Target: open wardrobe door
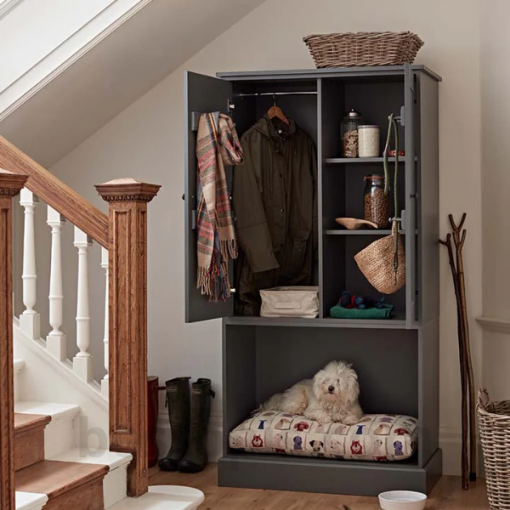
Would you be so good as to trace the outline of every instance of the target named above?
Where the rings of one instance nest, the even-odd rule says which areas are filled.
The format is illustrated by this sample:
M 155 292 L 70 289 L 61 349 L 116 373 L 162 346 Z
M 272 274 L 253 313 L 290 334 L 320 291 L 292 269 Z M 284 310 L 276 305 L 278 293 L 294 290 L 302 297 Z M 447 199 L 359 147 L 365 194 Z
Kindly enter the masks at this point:
M 417 297 L 418 293 L 417 284 L 417 224 L 416 183 L 417 163 L 415 159 L 415 142 L 416 134 L 414 129 L 415 123 L 416 76 L 410 64 L 405 64 L 405 76 L 404 81 L 405 91 L 404 96 L 405 100 L 404 115 L 405 141 L 405 152 L 406 156 L 405 165 L 405 218 L 402 226 L 406 233 L 405 245 L 406 257 L 406 326 L 409 330 L 417 325 Z
M 197 218 L 197 168 L 196 147 L 198 122 L 200 113 L 222 112 L 228 114 L 228 107 L 229 101 L 232 97 L 232 84 L 227 81 L 190 72 L 186 72 L 185 77 L 185 186 L 184 196 L 185 208 L 185 319 L 186 323 L 225 317 L 233 315 L 234 303 L 233 296 L 222 302 L 210 302 L 208 296 L 204 296 L 197 287 L 197 232 L 196 228 Z M 226 167 L 227 179 L 231 187 L 231 168 Z M 233 267 L 229 272 L 231 279 L 233 278 Z

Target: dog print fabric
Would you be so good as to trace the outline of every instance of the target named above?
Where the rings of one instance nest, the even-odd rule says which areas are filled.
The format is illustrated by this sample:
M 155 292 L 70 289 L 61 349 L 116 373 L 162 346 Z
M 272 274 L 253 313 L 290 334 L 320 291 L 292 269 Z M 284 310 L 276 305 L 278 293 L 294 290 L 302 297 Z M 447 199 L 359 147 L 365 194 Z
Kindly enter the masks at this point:
M 271 453 L 322 458 L 382 461 L 393 461 L 404 460 L 412 456 L 416 450 L 418 421 L 414 417 L 395 415 L 364 415 L 357 424 L 350 426 L 339 423 L 330 423 L 322 425 L 317 422 L 286 413 L 265 411 L 254 415 L 234 429 L 230 434 L 230 447 L 256 453 Z

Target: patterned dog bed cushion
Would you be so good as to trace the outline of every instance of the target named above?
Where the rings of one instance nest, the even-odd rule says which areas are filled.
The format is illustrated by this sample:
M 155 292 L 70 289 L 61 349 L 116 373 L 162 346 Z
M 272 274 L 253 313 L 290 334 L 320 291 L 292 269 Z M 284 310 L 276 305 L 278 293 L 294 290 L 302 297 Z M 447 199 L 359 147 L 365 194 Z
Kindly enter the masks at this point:
M 412 456 L 417 447 L 417 419 L 408 416 L 396 415 L 366 415 L 355 425 L 349 426 L 338 423 L 321 425 L 317 422 L 295 415 L 272 411 L 262 411 L 245 421 L 231 432 L 229 438 L 230 447 L 256 453 L 277 453 L 297 456 L 320 457 L 339 459 L 390 461 L 404 460 Z

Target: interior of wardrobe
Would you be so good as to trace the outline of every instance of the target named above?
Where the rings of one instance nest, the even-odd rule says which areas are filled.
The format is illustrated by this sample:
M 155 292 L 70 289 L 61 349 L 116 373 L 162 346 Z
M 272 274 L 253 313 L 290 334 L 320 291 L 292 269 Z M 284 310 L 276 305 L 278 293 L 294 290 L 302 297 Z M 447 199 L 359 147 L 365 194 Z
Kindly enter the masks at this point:
M 390 234 L 390 229 L 362 230 L 343 230 L 334 220 L 339 217 L 363 218 L 364 175 L 384 175 L 382 158 L 342 158 L 341 123 L 345 113 L 353 109 L 362 113 L 365 124 L 379 125 L 381 130 L 379 155 L 383 152 L 387 130 L 389 113 L 399 116 L 404 102 L 404 82 L 403 75 L 378 79 L 348 78 L 321 80 L 321 102 L 318 101 L 318 83 L 317 79 L 287 82 L 262 81 L 255 83 L 238 82 L 233 85 L 234 109 L 230 112 L 240 137 L 258 121 L 275 104 L 315 142 L 321 177 L 316 191 L 322 228 L 319 241 L 322 245 L 322 260 L 315 259 L 311 284 L 321 287 L 321 305 L 319 317 L 326 318 L 330 316 L 329 310 L 338 303 L 341 292 L 345 290 L 357 295 L 378 295 L 356 265 L 354 256 L 373 241 Z M 404 320 L 406 313 L 406 286 L 386 299 L 395 306 L 393 319 Z M 399 217 L 405 201 L 405 173 L 401 167 L 398 176 Z M 402 145 L 404 141 L 404 129 L 399 123 L 399 138 Z M 390 179 L 393 184 L 394 160 L 390 164 Z M 404 163 L 405 157 L 400 157 L 400 163 Z M 322 137 L 319 142 L 319 129 Z M 232 180 L 232 168 L 229 173 Z

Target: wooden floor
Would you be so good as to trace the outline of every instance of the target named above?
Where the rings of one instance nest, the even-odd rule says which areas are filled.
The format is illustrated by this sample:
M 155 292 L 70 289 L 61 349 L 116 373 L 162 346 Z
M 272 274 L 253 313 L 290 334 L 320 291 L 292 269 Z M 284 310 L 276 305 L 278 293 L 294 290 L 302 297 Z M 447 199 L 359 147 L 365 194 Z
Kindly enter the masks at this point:
M 183 485 L 192 487 L 202 490 L 205 495 L 205 501 L 199 510 L 339 510 L 342 505 L 347 505 L 353 510 L 379 510 L 377 498 L 357 497 L 295 492 L 224 488 L 217 486 L 217 468 L 215 464 L 210 464 L 204 472 L 192 475 L 186 474 L 160 472 L 157 467 L 150 470 L 150 485 Z M 430 497 L 426 508 L 430 510 L 489 510 L 484 481 L 480 480 L 468 491 L 462 491 L 459 477 L 442 477 Z

